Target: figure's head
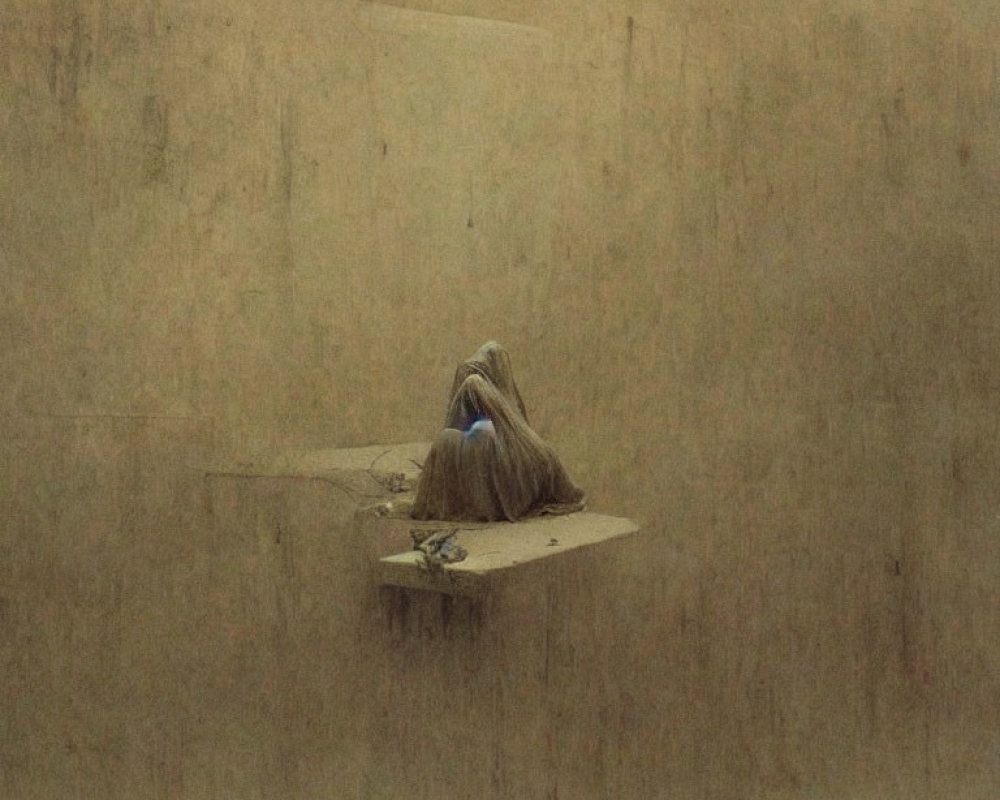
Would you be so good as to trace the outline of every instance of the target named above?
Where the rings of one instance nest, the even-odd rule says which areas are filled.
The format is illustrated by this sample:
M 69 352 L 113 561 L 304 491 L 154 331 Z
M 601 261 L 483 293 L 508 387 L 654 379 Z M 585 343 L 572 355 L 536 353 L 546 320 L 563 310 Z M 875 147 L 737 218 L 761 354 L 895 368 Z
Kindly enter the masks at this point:
M 463 384 L 470 376 L 478 376 L 497 389 L 527 422 L 527 416 L 523 401 L 515 383 L 510 356 L 505 348 L 496 341 L 491 340 L 487 342 L 474 354 L 459 366 L 456 370 L 450 396 L 453 400 Z

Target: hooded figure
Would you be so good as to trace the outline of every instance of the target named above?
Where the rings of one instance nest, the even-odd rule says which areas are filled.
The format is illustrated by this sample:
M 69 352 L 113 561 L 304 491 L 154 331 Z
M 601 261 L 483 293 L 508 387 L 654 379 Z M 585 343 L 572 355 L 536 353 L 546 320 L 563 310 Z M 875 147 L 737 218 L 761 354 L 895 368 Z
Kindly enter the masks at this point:
M 584 504 L 584 494 L 569 477 L 553 449 L 529 427 L 523 402 L 514 380 L 509 355 L 500 344 L 490 341 L 456 369 L 444 428 L 435 438 L 419 478 L 412 516 L 417 519 L 461 520 L 465 521 L 514 520 L 539 513 L 567 513 L 581 509 Z

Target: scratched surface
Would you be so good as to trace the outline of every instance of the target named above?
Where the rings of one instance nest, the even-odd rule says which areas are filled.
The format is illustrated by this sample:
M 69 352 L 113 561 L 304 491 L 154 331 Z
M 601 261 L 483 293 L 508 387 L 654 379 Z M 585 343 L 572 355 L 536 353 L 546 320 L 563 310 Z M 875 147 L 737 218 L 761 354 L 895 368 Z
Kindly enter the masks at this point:
M 224 797 L 235 783 L 241 796 L 316 796 L 348 774 L 347 797 L 418 796 L 496 796 L 992 798 L 1000 781 L 998 433 L 1000 258 L 1000 25 L 993 2 L 826 2 L 411 0 L 387 3 L 268 0 L 7 0 L 0 7 L 0 616 L 0 796 Z M 396 677 L 446 661 L 450 677 L 477 670 L 480 707 L 443 692 L 420 695 L 420 680 L 381 686 L 386 716 L 369 721 L 357 749 L 338 721 L 361 711 L 322 681 L 308 633 L 341 624 L 312 614 L 326 596 L 318 577 L 294 607 L 312 628 L 281 629 L 276 560 L 216 573 L 196 544 L 213 540 L 202 464 L 256 465 L 284 447 L 308 450 L 433 439 L 455 364 L 489 337 L 510 349 L 532 420 L 601 513 L 637 519 L 648 532 L 642 554 L 592 592 L 627 581 L 630 612 L 598 624 L 614 645 L 580 644 L 598 594 L 553 596 L 535 627 L 519 628 L 516 607 L 487 633 L 509 644 L 492 652 L 446 638 L 484 630 L 426 601 L 395 626 L 387 646 L 350 638 Z M 300 528 L 321 537 L 322 482 L 305 482 L 260 519 L 301 503 Z M 185 598 L 228 596 L 209 583 L 218 576 L 244 606 L 196 611 Z M 448 738 L 391 710 L 414 694 Z M 359 674 L 352 648 L 321 648 L 332 673 Z M 548 635 L 557 665 L 516 659 Z M 600 655 L 604 678 L 584 683 L 576 659 Z M 295 744 L 315 747 L 298 760 L 276 719 L 295 725 Z M 485 762 L 509 783 L 483 784 L 473 770 Z M 368 755 L 363 777 L 338 751 Z M 485 658 L 500 651 L 511 660 L 492 673 Z M 518 697 L 534 706 L 521 719 L 508 710 Z M 305 667 L 277 655 L 289 640 Z M 207 618 L 206 643 L 188 638 Z M 256 688 L 243 699 L 241 668 Z

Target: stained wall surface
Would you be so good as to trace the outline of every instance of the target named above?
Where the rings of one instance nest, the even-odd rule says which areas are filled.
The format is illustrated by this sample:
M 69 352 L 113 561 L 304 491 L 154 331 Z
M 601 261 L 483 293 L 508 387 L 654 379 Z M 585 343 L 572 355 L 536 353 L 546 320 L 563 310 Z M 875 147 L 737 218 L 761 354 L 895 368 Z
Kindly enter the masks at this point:
M 617 577 L 643 589 L 621 678 L 636 712 L 617 719 L 633 744 L 607 756 L 605 783 L 666 797 L 988 797 L 1000 778 L 998 423 L 1000 320 L 1000 15 L 994 2 L 629 2 L 426 0 L 420 2 L 9 0 L 0 9 L 0 395 L 3 443 L 0 447 L 0 668 L 5 676 L 0 781 L 5 797 L 52 796 L 51 774 L 66 792 L 120 796 L 140 794 L 116 760 L 136 738 L 150 743 L 147 786 L 178 786 L 152 754 L 183 746 L 183 730 L 166 711 L 191 664 L 164 656 L 163 643 L 185 631 L 171 611 L 184 595 L 192 544 L 213 522 L 203 474 L 207 462 L 251 463 L 275 449 L 428 440 L 439 426 L 454 365 L 490 337 L 509 347 L 534 427 L 555 445 L 595 510 L 634 517 L 652 532 L 645 557 Z

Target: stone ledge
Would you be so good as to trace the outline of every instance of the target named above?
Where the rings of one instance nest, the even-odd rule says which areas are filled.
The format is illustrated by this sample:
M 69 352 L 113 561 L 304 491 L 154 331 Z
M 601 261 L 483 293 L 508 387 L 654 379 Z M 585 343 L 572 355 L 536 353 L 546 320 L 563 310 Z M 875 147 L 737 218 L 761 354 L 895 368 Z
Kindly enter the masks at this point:
M 211 465 L 204 470 L 207 477 L 249 478 L 286 478 L 324 480 L 356 493 L 360 501 L 371 503 L 385 495 L 389 497 L 402 495 L 413 491 L 423 462 L 430 447 L 429 443 L 409 443 L 392 445 L 374 445 L 356 448 L 300 449 L 287 449 L 276 455 L 248 463 L 231 463 Z
M 452 525 L 460 530 L 454 540 L 468 552 L 463 561 L 428 569 L 420 552 L 410 551 L 381 558 L 378 567 L 378 577 L 381 584 L 463 596 L 481 596 L 495 583 L 521 568 L 544 559 L 555 558 L 568 552 L 607 546 L 614 540 L 633 535 L 639 531 L 638 525 L 631 520 L 586 512 L 579 512 L 563 516 L 544 516 L 513 523 L 498 523 L 474 529 L 465 529 L 459 522 Z M 446 529 L 450 523 L 441 522 L 439 526 Z

